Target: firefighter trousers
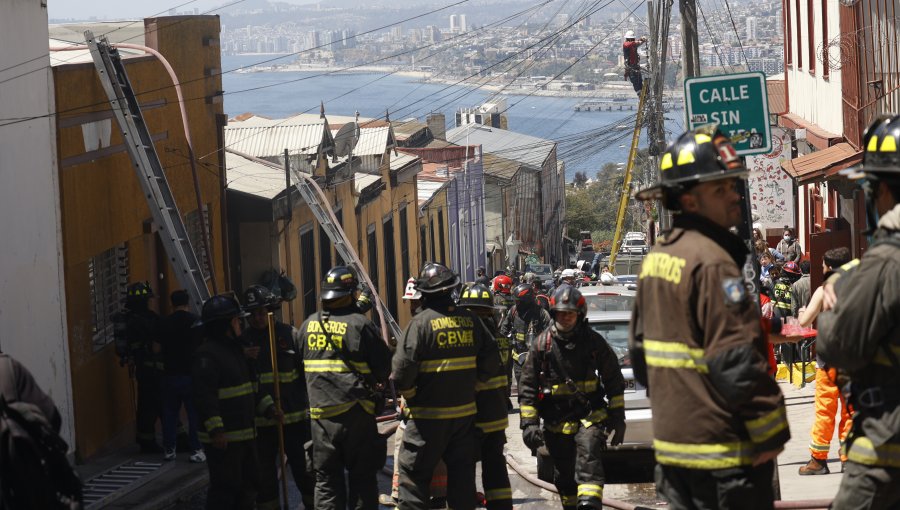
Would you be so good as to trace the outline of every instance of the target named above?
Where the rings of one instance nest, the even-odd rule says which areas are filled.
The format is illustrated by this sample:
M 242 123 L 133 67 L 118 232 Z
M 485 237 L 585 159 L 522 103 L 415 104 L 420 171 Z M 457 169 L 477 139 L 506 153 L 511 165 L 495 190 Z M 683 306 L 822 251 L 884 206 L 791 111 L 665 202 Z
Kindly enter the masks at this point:
M 668 502 L 668 508 L 672 510 L 755 510 L 774 509 L 773 478 L 775 465 L 773 460 L 756 467 L 747 466 L 715 470 L 690 469 L 665 465 L 656 465 L 655 478 L 658 494 Z
M 210 510 L 218 510 L 227 509 L 242 510 L 255 508 L 255 504 L 259 483 L 259 467 L 255 444 L 253 440 L 228 442 L 226 449 L 220 449 L 209 444 L 205 445 L 205 449 L 210 479 L 206 508 Z
M 386 458 L 386 440 L 378 434 L 374 415 L 368 414 L 360 405 L 356 405 L 346 412 L 330 418 L 313 420 L 311 424 L 313 445 L 313 465 L 315 472 L 315 510 L 344 510 L 348 508 L 359 510 L 374 510 L 378 508 L 378 490 L 376 474 L 384 465 Z M 345 481 L 345 469 L 349 477 Z
M 475 508 L 475 456 L 476 450 L 474 426 L 474 416 L 458 418 L 429 420 L 421 419 L 411 419 L 407 421 L 399 458 L 400 472 L 399 508 L 403 510 L 424 510 L 429 508 L 429 487 L 433 473 L 439 461 L 443 459 L 447 467 L 447 506 L 456 510 L 471 510 Z
M 156 421 L 161 418 L 162 408 L 161 371 L 147 366 L 142 363 L 138 363 L 135 368 L 135 378 L 137 386 L 136 425 L 136 439 L 140 445 L 156 444 Z
M 506 461 L 503 450 L 506 440 L 505 430 L 486 433 L 479 433 L 480 453 L 480 460 L 482 464 L 482 483 L 488 510 L 512 510 L 512 491 L 506 465 Z
M 394 460 L 391 496 L 393 500 L 399 500 L 399 463 L 397 460 L 400 456 L 405 426 L 402 422 L 398 427 L 393 438 L 395 443 L 393 456 Z M 437 498 L 446 498 L 447 486 L 447 471 L 446 466 L 441 460 L 436 467 L 431 479 L 430 490 L 430 495 L 432 499 Z
M 834 510 L 884 510 L 900 508 L 900 468 L 888 468 L 862 465 L 851 461 L 846 464 L 839 489 L 831 507 Z
M 816 368 L 815 407 L 815 420 L 811 432 L 810 450 L 812 457 L 821 460 L 827 460 L 835 427 L 836 417 L 840 411 L 840 417 L 838 433 L 840 443 L 842 447 L 852 426 L 851 417 L 839 389 L 834 382 L 836 375 L 834 369 L 826 369 Z M 840 455 L 842 461 L 846 461 L 846 456 L 842 451 Z
M 557 433 L 544 429 L 543 434 L 546 447 L 554 463 L 554 482 L 565 510 L 574 509 L 579 505 L 601 510 L 605 475 L 601 460 L 602 451 L 606 448 L 606 437 L 601 426 L 596 424 L 589 427 L 580 426 L 574 434 Z
M 257 510 L 280 509 L 280 485 L 278 479 L 278 467 L 279 442 L 277 426 L 270 426 L 257 427 L 258 435 L 256 441 L 257 449 L 260 465 L 260 486 L 257 501 Z M 311 473 L 306 472 L 306 461 L 303 446 L 310 438 L 310 429 L 308 420 L 302 422 L 284 425 L 284 449 L 293 479 L 300 492 L 304 507 L 308 510 L 314 509 L 313 503 L 315 484 L 315 480 Z

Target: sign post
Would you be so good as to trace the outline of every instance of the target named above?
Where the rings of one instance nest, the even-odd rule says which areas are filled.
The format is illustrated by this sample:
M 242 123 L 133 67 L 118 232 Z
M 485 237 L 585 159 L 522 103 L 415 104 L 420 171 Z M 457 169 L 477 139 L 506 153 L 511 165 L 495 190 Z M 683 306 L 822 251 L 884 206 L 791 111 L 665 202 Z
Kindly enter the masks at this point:
M 771 152 L 772 147 L 765 75 L 759 72 L 743 73 L 690 78 L 684 81 L 688 128 L 692 129 L 706 124 L 717 123 L 722 133 L 729 137 L 738 155 L 765 154 Z

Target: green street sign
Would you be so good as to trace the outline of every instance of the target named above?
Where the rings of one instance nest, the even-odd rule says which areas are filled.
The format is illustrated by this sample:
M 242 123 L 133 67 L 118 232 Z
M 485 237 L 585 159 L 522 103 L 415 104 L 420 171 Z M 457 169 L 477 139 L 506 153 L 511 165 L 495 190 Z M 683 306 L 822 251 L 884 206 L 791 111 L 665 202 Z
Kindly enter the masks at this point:
M 689 78 L 684 82 L 686 110 L 689 129 L 712 123 L 718 123 L 721 131 L 730 138 L 738 155 L 765 154 L 771 152 L 771 138 L 765 74 L 758 72 L 743 73 Z

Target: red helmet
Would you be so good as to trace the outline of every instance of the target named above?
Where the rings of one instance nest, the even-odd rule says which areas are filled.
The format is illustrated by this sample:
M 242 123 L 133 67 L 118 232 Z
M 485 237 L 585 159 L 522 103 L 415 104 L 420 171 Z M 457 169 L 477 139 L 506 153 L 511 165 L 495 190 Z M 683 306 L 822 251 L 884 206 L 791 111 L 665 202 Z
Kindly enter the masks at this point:
M 509 295 L 511 291 L 512 285 L 512 280 L 509 276 L 505 275 L 499 275 L 494 278 L 492 284 L 494 292 Z
M 800 276 L 801 272 L 797 263 L 793 261 L 786 262 L 783 267 L 783 270 L 788 273 Z

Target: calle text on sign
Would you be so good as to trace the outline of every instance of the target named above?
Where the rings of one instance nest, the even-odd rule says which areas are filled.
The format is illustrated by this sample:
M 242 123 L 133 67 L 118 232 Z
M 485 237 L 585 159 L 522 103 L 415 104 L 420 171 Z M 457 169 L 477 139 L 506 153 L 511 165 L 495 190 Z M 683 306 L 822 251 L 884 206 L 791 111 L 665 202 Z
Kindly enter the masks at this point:
M 772 148 L 765 74 L 757 72 L 695 77 L 685 80 L 685 101 L 689 130 L 706 124 L 717 123 L 721 131 L 730 138 L 738 155 L 764 154 L 770 152 Z

